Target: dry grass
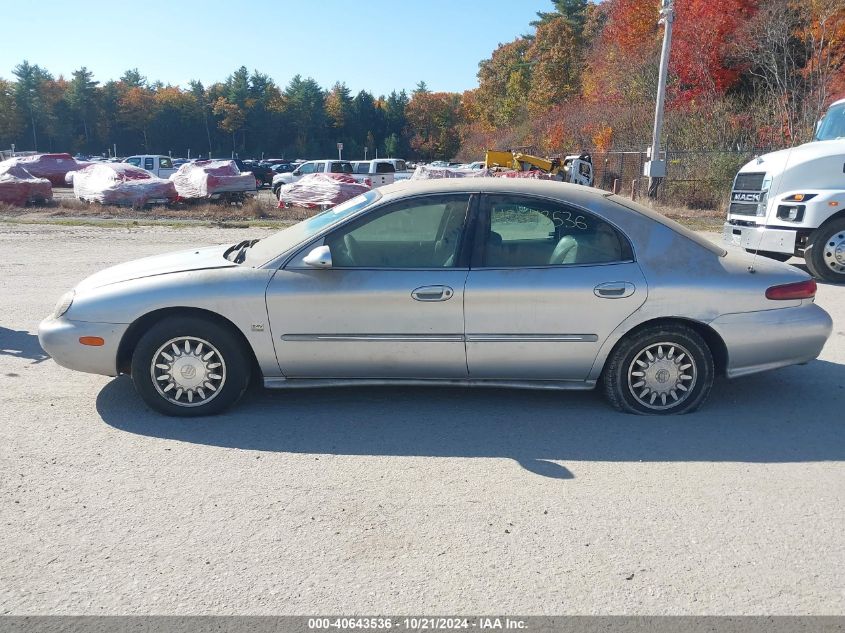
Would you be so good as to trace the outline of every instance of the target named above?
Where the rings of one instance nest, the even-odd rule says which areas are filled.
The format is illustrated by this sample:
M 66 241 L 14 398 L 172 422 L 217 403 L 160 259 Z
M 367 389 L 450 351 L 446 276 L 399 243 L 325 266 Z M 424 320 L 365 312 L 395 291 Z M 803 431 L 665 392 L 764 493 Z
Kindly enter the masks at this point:
M 50 205 L 18 207 L 0 203 L 0 219 L 8 221 L 56 221 L 93 220 L 159 222 L 200 221 L 222 225 L 236 226 L 256 223 L 283 224 L 296 222 L 316 214 L 317 210 L 297 207 L 279 208 L 271 194 L 263 192 L 259 196 L 240 205 L 214 204 L 182 204 L 154 207 L 146 209 L 91 204 L 64 196 L 57 197 Z M 694 230 L 720 231 L 725 218 L 724 212 L 713 209 L 697 209 L 653 203 L 646 198 L 639 198 L 638 201 Z
M 654 210 L 684 225 L 693 230 L 708 231 L 721 231 L 723 225 L 726 219 L 725 212 L 714 209 L 692 209 L 685 207 L 676 207 L 657 204 L 648 204 Z M 640 199 L 639 202 L 644 203 Z
M 286 223 L 299 221 L 317 213 L 315 209 L 295 208 L 279 208 L 272 196 L 262 195 L 241 204 L 205 203 L 181 204 L 143 208 L 104 205 L 85 202 L 64 196 L 57 197 L 51 204 L 20 207 L 0 203 L 0 218 L 7 220 L 60 220 L 86 219 L 151 221 L 173 221 L 188 220 L 220 223 L 265 221 Z

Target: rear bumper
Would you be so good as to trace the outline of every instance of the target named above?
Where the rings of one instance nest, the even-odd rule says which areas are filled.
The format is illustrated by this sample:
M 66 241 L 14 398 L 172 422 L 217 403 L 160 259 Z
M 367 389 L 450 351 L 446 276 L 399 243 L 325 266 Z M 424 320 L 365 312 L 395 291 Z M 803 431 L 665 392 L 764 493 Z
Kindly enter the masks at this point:
M 67 368 L 79 371 L 110 376 L 115 376 L 119 373 L 117 369 L 117 354 L 120 342 L 129 325 L 125 324 L 98 323 L 74 321 L 61 318 L 48 317 L 39 324 L 38 336 L 41 346 L 57 364 Z M 79 339 L 86 336 L 101 337 L 104 341 L 103 346 L 92 346 L 80 344 Z
M 801 306 L 754 312 L 724 315 L 709 324 L 724 339 L 728 352 L 727 377 L 733 378 L 786 366 L 808 362 L 818 357 L 832 331 L 832 320 L 828 313 L 814 303 L 807 303 Z
M 726 244 L 750 250 L 755 250 L 783 253 L 794 254 L 796 242 L 796 230 L 780 229 L 762 226 L 738 226 L 726 222 L 723 226 L 723 240 Z

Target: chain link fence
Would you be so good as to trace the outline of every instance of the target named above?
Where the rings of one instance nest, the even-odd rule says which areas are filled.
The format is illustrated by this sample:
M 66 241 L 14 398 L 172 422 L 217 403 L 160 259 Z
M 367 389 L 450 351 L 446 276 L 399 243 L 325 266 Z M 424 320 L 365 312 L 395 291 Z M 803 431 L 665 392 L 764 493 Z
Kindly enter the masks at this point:
M 658 188 L 657 199 L 661 203 L 688 207 L 694 209 L 712 209 L 723 210 L 727 204 L 733 179 L 740 167 L 755 157 L 772 150 L 758 148 L 749 150 L 702 150 L 694 149 L 674 150 L 670 149 L 666 152 L 667 174 Z M 592 152 L 594 171 L 594 186 L 603 189 L 636 198 L 647 194 L 648 178 L 643 176 L 643 166 L 648 159 L 645 151 Z

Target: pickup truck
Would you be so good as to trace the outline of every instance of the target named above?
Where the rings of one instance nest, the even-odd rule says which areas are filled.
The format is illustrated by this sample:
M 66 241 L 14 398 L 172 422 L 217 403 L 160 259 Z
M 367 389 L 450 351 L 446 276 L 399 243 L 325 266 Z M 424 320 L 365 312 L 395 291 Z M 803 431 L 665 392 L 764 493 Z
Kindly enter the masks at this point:
M 123 162 L 145 170 L 162 179 L 168 179 L 170 175 L 176 172 L 177 170 L 169 156 L 157 155 L 137 155 L 126 158 Z
M 300 165 L 291 172 L 283 173 L 278 173 L 272 177 L 272 191 L 277 198 L 279 190 L 283 185 L 289 184 L 298 180 L 303 176 L 314 173 L 322 173 L 345 174 L 355 177 L 354 170 L 351 162 L 342 160 L 334 160 L 329 159 L 323 160 L 308 161 Z M 355 179 L 364 182 L 364 178 L 359 176 Z
M 363 176 L 365 177 L 364 183 L 373 188 L 391 184 L 395 181 L 396 177 L 395 168 L 393 162 L 385 159 L 375 159 L 368 161 L 353 161 L 354 177 Z
M 269 166 L 261 165 L 258 161 L 234 159 L 238 167 L 241 172 L 252 172 L 256 179 L 257 187 L 267 186 L 271 186 L 274 173 L 272 169 Z

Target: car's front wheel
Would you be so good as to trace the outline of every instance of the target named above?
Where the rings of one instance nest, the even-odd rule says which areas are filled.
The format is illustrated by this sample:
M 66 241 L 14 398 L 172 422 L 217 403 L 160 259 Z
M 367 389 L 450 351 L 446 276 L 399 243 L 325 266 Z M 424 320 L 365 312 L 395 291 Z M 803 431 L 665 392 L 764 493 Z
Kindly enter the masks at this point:
M 132 357 L 131 370 L 132 379 L 137 391 L 148 405 L 159 412 L 172 416 L 189 417 L 215 414 L 232 405 L 240 398 L 249 383 L 250 364 L 240 340 L 225 327 L 213 321 L 195 317 L 177 317 L 165 318 L 152 326 L 141 338 L 136 346 Z
M 711 390 L 714 378 L 714 364 L 711 351 L 701 336 L 694 330 L 686 326 L 679 325 L 646 327 L 623 339 L 612 352 L 604 371 L 602 380 L 605 394 L 610 403 L 619 410 L 640 415 L 663 415 L 688 413 L 695 410 L 705 401 Z

